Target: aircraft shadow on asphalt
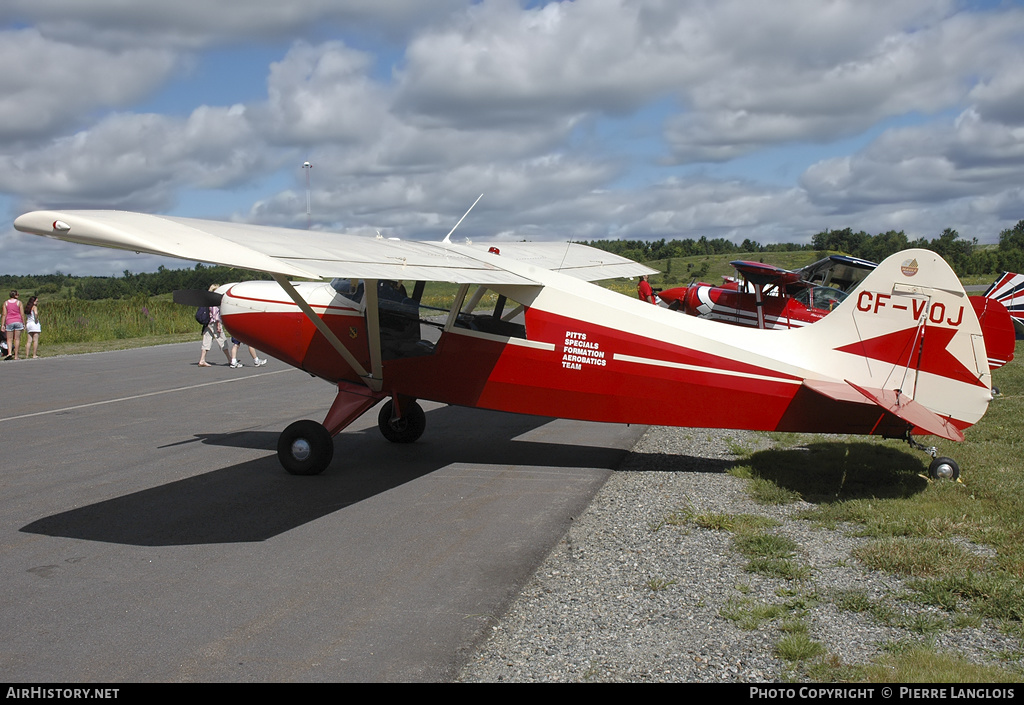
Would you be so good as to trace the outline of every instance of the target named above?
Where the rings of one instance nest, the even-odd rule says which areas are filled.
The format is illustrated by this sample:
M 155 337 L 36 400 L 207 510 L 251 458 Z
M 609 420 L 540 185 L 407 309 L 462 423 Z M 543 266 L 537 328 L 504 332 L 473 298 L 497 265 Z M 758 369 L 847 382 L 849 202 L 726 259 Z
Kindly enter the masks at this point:
M 712 458 L 680 454 L 660 453 L 632 452 L 625 463 L 618 468 L 616 472 L 662 472 L 685 473 L 697 472 L 704 473 L 726 473 L 741 462 L 732 459 Z
M 297 477 L 286 474 L 274 454 L 42 518 L 23 527 L 22 532 L 130 545 L 153 546 L 262 541 L 456 463 L 470 465 L 615 469 L 629 451 L 557 443 L 516 441 L 517 437 L 548 423 L 551 419 L 447 407 L 429 410 L 427 431 L 417 444 L 392 444 L 383 439 L 375 427 L 336 436 L 334 462 L 321 476 Z M 262 431 L 200 436 L 204 443 L 264 449 L 275 435 Z

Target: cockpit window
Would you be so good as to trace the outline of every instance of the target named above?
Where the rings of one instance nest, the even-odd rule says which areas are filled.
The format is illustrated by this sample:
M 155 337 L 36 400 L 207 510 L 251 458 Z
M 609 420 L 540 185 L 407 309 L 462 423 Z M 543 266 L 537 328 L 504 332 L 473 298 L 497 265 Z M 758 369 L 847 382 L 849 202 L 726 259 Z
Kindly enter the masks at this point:
M 820 310 L 831 311 L 843 301 L 847 298 L 848 294 L 835 288 L 826 286 L 807 286 L 792 297 L 807 307 Z
M 356 280 L 341 278 L 335 278 L 330 283 L 331 287 L 340 295 L 356 303 L 361 303 L 364 291 L 364 284 L 362 280 Z
M 427 283 L 420 281 L 377 280 L 376 285 L 382 358 L 388 360 L 429 355 L 433 353 L 442 333 L 447 326 L 505 337 L 526 338 L 525 314 L 527 307 L 510 297 L 520 295 L 532 301 L 533 296 L 520 287 L 502 287 L 510 290 L 503 293 L 480 285 L 471 294 L 469 285 L 463 285 L 454 296 L 444 290 L 425 293 Z M 337 278 L 331 281 L 331 286 L 337 294 L 357 307 L 365 302 L 365 281 Z M 424 299 L 438 305 L 423 304 Z
M 455 322 L 455 326 L 458 327 L 505 337 L 527 338 L 525 320 L 526 306 L 512 299 L 508 295 L 480 286 L 464 304 Z

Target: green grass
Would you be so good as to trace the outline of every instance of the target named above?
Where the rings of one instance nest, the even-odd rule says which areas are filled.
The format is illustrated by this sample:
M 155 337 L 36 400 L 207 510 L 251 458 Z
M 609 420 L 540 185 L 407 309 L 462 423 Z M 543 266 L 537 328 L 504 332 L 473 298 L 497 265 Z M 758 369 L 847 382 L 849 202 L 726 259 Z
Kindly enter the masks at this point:
M 677 584 L 676 579 L 650 578 L 645 583 L 646 587 L 650 590 L 654 592 L 664 591 L 673 585 Z
M 767 517 L 749 514 L 699 513 L 693 513 L 688 516 L 688 520 L 700 527 L 706 529 L 746 534 L 763 529 L 775 527 L 781 525 L 778 520 Z
M 805 633 L 789 633 L 777 643 L 774 650 L 777 657 L 788 662 L 806 661 L 822 655 L 826 650 L 822 644 L 813 640 Z
M 720 609 L 720 615 L 724 618 L 734 622 L 742 629 L 749 631 L 758 630 L 765 622 L 783 618 L 787 613 L 786 606 L 777 604 L 767 604 L 746 599 L 739 600 L 731 599 Z
M 201 329 L 194 319 L 194 308 L 174 304 L 167 295 L 155 297 L 141 297 L 119 300 L 84 301 L 75 299 L 42 300 L 39 305 L 42 330 L 40 336 L 39 355 L 46 356 L 142 346 L 193 339 L 198 339 Z M 24 339 L 20 347 L 24 352 Z
M 733 545 L 741 554 L 749 558 L 788 558 L 794 556 L 798 549 L 795 542 L 786 537 L 765 533 L 758 533 L 746 535 L 739 535 L 734 540 Z
M 915 644 L 894 653 L 885 655 L 872 664 L 861 669 L 859 680 L 876 683 L 1020 683 L 1022 673 L 993 666 L 975 664 L 955 654 L 939 653 L 932 646 Z M 811 671 L 812 678 L 821 675 Z
M 986 565 L 985 559 L 969 552 L 957 544 L 933 538 L 918 538 L 892 537 L 875 541 L 867 545 L 854 550 L 854 556 L 870 568 L 912 577 L 938 577 L 963 574 L 984 569 Z

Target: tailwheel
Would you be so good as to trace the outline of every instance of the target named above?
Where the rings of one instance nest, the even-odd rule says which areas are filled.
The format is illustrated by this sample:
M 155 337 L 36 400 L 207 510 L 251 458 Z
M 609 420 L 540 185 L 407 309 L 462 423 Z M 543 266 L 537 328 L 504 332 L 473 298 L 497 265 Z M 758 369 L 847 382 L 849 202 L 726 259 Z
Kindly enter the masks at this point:
M 296 475 L 315 475 L 321 473 L 331 462 L 334 450 L 333 440 L 330 434 L 322 424 L 309 420 L 301 420 L 291 424 L 280 434 L 277 446 L 278 458 L 284 468 L 290 473 Z
M 933 479 L 938 479 L 957 480 L 960 474 L 960 470 L 958 464 L 953 459 L 946 457 L 937 457 L 929 464 L 929 476 Z
M 903 438 L 912 448 L 923 451 L 931 456 L 932 460 L 929 466 L 928 471 L 929 478 L 933 480 L 938 480 L 942 479 L 955 481 L 959 479 L 960 473 L 960 469 L 956 461 L 948 457 L 938 456 L 937 448 L 933 446 L 926 446 L 914 440 L 908 431 Z
M 411 443 L 417 440 L 425 430 L 426 421 L 424 412 L 418 403 L 411 400 L 403 405 L 401 418 L 393 419 L 393 401 L 389 400 L 382 407 L 378 417 L 378 427 L 386 439 L 394 443 Z

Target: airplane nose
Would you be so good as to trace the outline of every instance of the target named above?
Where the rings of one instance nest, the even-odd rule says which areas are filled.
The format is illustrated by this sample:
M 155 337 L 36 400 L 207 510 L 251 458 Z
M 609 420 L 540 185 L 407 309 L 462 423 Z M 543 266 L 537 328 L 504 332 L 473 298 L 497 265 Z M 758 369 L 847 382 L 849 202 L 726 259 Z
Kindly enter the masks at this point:
M 289 301 L 281 287 L 273 282 L 255 281 L 237 283 L 219 289 L 222 293 L 220 306 L 222 318 L 231 335 L 258 350 L 294 366 L 300 367 L 309 344 L 310 335 L 304 333 L 304 317 L 295 305 Z

